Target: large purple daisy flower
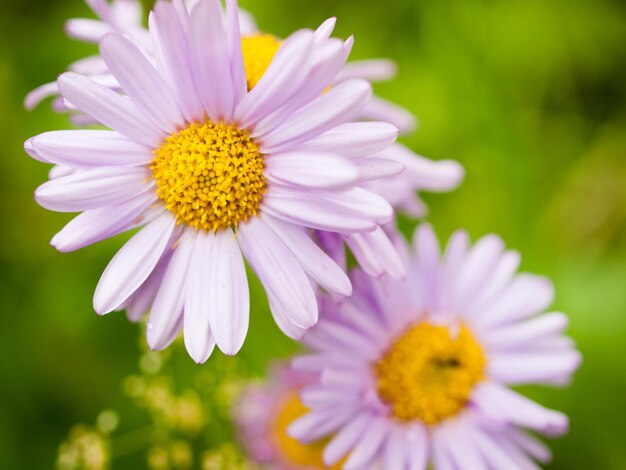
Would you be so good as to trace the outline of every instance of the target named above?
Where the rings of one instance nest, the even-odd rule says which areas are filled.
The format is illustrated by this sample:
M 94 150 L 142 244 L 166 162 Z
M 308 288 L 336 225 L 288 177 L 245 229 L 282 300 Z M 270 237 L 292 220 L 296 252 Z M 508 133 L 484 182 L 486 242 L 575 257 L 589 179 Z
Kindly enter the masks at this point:
M 300 30 L 286 39 L 252 88 L 244 64 L 237 1 L 228 1 L 225 14 L 217 0 L 202 0 L 188 14 L 182 2 L 158 2 L 149 20 L 155 64 L 133 42 L 116 32 L 105 35 L 101 42 L 101 56 L 125 95 L 84 76 L 67 72 L 57 82 L 65 103 L 112 129 L 48 132 L 26 142 L 28 154 L 43 161 L 70 168 L 70 174 L 53 179 L 36 190 L 36 199 L 43 207 L 60 212 L 83 212 L 54 237 L 52 244 L 62 251 L 71 251 L 138 226 L 143 227 L 115 256 L 100 279 L 94 298 L 94 309 L 101 315 L 127 306 L 131 318 L 138 319 L 149 307 L 148 342 L 153 349 L 165 348 L 183 328 L 188 353 L 199 363 L 207 360 L 215 344 L 228 355 L 239 351 L 248 328 L 249 298 L 244 256 L 264 285 L 276 323 L 288 336 L 298 337 L 317 322 L 318 312 L 312 280 L 331 292 L 348 296 L 352 290 L 347 276 L 311 239 L 307 229 L 345 233 L 371 232 L 392 217 L 392 207 L 381 197 L 361 187 L 361 159 L 387 148 L 396 138 L 398 129 L 386 123 L 354 123 L 371 97 L 371 85 L 363 80 L 349 80 L 330 87 L 349 55 L 353 39 L 344 42 L 329 37 L 331 30 L 326 22 L 318 31 Z

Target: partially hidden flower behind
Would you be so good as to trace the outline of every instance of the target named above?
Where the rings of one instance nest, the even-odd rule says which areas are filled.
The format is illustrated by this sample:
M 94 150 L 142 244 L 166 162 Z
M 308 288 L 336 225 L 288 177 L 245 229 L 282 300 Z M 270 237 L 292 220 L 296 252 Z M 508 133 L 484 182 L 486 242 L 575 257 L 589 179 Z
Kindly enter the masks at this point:
M 544 408 L 508 387 L 526 384 L 566 385 L 581 359 L 571 340 L 562 334 L 568 319 L 563 313 L 543 313 L 553 300 L 553 288 L 544 277 L 516 273 L 520 259 L 518 252 L 506 251 L 499 236 L 485 236 L 471 248 L 466 231 L 455 232 L 442 256 L 432 228 L 423 224 L 416 233 L 408 274 L 405 282 L 391 281 L 382 286 L 380 281 L 356 271 L 353 276 L 354 296 L 340 304 L 327 300 L 322 308 L 324 314 L 318 326 L 303 338 L 313 352 L 293 360 L 293 368 L 316 376 L 316 380 L 302 390 L 301 400 L 311 411 L 288 427 L 289 434 L 305 443 L 332 436 L 322 455 L 328 466 L 348 456 L 342 469 L 367 469 L 377 460 L 386 469 L 426 469 L 430 463 L 434 469 L 536 469 L 535 461 L 548 462 L 551 452 L 527 430 L 555 437 L 565 433 L 569 422 L 564 414 Z
M 239 442 L 251 459 L 265 468 L 276 470 L 299 470 L 340 469 L 341 462 L 327 468 L 323 461 L 322 454 L 327 439 L 305 444 L 301 443 L 288 435 L 287 428 L 297 419 L 309 411 L 302 403 L 299 396 L 301 389 L 315 380 L 315 374 L 294 371 L 285 364 L 276 364 L 264 383 L 251 383 L 246 387 L 236 403 L 233 413 Z
M 150 32 L 155 49 L 156 68 L 138 47 L 119 33 L 109 33 L 101 40 L 101 55 L 125 96 L 76 73 L 62 74 L 57 83 L 65 101 L 113 130 L 75 130 L 44 133 L 25 142 L 26 151 L 36 159 L 70 168 L 73 173 L 50 181 L 36 189 L 36 200 L 47 209 L 63 212 L 83 212 L 54 237 L 51 243 L 61 251 L 71 251 L 134 228 L 143 227 L 115 256 L 100 279 L 94 298 L 94 309 L 101 315 L 127 306 L 131 319 L 138 319 L 150 308 L 147 330 L 148 343 L 154 350 L 167 347 L 184 325 L 185 346 L 196 362 L 205 362 L 216 343 L 225 354 L 236 354 L 244 341 L 249 319 L 249 293 L 242 253 L 263 283 L 275 321 L 286 334 L 296 339 L 317 322 L 318 312 L 312 280 L 330 292 L 349 296 L 352 287 L 345 273 L 311 239 L 306 229 L 344 233 L 369 232 L 391 219 L 393 210 L 383 198 L 360 187 L 359 159 L 387 148 L 397 137 L 397 129 L 389 124 L 354 122 L 371 96 L 371 84 L 355 78 L 326 90 L 346 61 L 353 43 L 331 38 L 327 22 L 318 31 L 300 30 L 286 39 L 253 89 L 248 88 L 236 2 L 230 0 L 224 17 L 218 0 L 202 0 L 188 15 L 182 2 L 158 2 L 152 14 Z

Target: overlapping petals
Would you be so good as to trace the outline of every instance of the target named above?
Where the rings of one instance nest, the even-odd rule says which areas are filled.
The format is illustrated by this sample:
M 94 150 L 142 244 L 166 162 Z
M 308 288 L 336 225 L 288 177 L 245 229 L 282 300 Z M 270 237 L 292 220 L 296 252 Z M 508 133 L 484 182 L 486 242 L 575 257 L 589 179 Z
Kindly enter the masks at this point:
M 520 384 L 566 384 L 581 361 L 570 339 L 563 335 L 568 320 L 562 313 L 543 313 L 553 299 L 552 285 L 543 277 L 516 273 L 520 256 L 514 251 L 505 251 L 502 241 L 496 236 L 485 236 L 472 247 L 465 232 L 456 232 L 442 255 L 432 228 L 423 224 L 416 233 L 406 280 L 380 282 L 356 270 L 352 275 L 354 296 L 346 302 L 323 301 L 323 318 L 315 329 L 306 334 L 304 341 L 311 349 L 311 353 L 295 359 L 292 366 L 317 377 L 301 394 L 303 402 L 312 411 L 290 426 L 290 434 L 304 442 L 332 436 L 324 452 L 325 463 L 330 466 L 347 456 L 343 469 L 368 469 L 376 462 L 393 469 L 425 469 L 430 462 L 436 469 L 486 468 L 536 468 L 534 460 L 544 462 L 550 459 L 550 452 L 524 429 L 552 436 L 563 434 L 568 428 L 567 416 L 543 407 L 507 387 Z M 371 364 L 382 356 L 402 331 L 423 321 L 444 325 L 464 325 L 470 329 L 483 349 L 487 362 L 484 378 L 476 385 L 464 410 L 432 427 L 418 421 L 399 421 L 390 414 L 389 406 L 379 397 Z
M 291 337 L 300 337 L 317 322 L 316 283 L 331 292 L 349 296 L 352 286 L 342 269 L 314 243 L 312 229 L 348 234 L 366 251 L 380 235 L 379 226 L 390 221 L 394 211 L 385 199 L 362 187 L 362 159 L 385 150 L 395 140 L 398 130 L 386 123 L 354 123 L 371 97 L 371 84 L 361 79 L 345 80 L 323 93 L 345 64 L 352 42 L 329 38 L 332 28 L 298 31 L 286 39 L 265 74 L 251 91 L 247 90 L 241 47 L 240 21 L 236 1 L 228 1 L 225 13 L 217 0 L 197 2 L 189 14 L 181 2 L 158 2 L 150 18 L 150 34 L 156 58 L 123 34 L 109 32 L 100 39 L 101 57 L 122 93 L 74 71 L 60 76 L 58 85 L 65 103 L 112 130 L 53 131 L 30 139 L 24 147 L 36 159 L 58 165 L 54 177 L 35 192 L 39 204 L 54 211 L 83 212 L 52 240 L 61 251 L 71 251 L 132 228 L 141 228 L 110 263 L 99 283 L 93 305 L 100 315 L 126 307 L 135 322 L 150 309 L 148 341 L 155 350 L 167 346 L 183 327 L 187 350 L 198 363 L 207 360 L 215 344 L 226 354 L 235 354 L 243 344 L 248 325 L 249 308 L 248 287 L 242 254 L 264 284 L 277 324 Z M 154 152 L 166 138 L 200 117 L 216 122 L 225 121 L 247 130 L 258 144 L 265 163 L 267 188 L 257 214 L 234 230 L 225 228 L 211 234 L 179 223 L 157 196 L 150 165 Z M 381 174 L 392 174 L 401 168 L 389 158 L 378 165 Z M 382 242 L 378 260 L 394 255 L 391 244 Z

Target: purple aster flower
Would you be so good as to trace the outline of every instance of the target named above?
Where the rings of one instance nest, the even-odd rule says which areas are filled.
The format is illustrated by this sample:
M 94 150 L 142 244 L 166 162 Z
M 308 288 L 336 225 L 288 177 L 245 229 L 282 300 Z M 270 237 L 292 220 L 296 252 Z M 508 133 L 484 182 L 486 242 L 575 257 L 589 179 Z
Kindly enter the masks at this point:
M 425 216 L 426 209 L 417 192 L 422 190 L 440 192 L 451 190 L 458 186 L 463 177 L 463 168 L 454 161 L 432 161 L 416 154 L 400 144 L 395 144 L 377 154 L 370 154 L 363 158 L 363 149 L 355 149 L 355 162 L 359 167 L 362 186 L 384 197 L 396 208 L 414 216 Z M 148 32 L 142 25 L 141 4 L 135 0 L 115 0 L 112 4 L 105 0 L 91 0 L 87 2 L 100 20 L 76 19 L 69 21 L 66 28 L 70 36 L 88 42 L 98 42 L 107 32 L 116 31 L 129 36 L 155 64 L 156 58 Z M 372 276 L 387 274 L 400 279 L 404 274 L 402 265 L 384 229 L 379 226 L 374 232 L 348 236 L 320 234 L 321 246 L 328 250 L 337 247 L 338 262 L 344 257 L 342 239 L 346 243 L 363 269 Z M 253 17 L 247 12 L 239 9 L 240 31 L 242 35 L 244 63 L 247 74 L 248 87 L 252 88 L 264 73 L 282 41 L 272 35 L 260 31 Z M 396 64 L 385 58 L 346 63 L 334 78 L 333 85 L 359 78 L 373 83 L 393 79 L 396 74 Z M 362 120 L 379 120 L 396 126 L 403 133 L 413 131 L 416 121 L 410 112 L 375 95 L 362 110 L 360 116 Z M 110 73 L 104 60 L 97 55 L 72 65 L 70 69 L 88 75 L 96 81 L 121 92 L 121 86 L 116 78 Z M 80 125 L 96 123 L 93 118 L 68 105 L 66 100 L 57 97 L 53 107 L 58 111 L 71 111 L 71 120 Z M 30 93 L 26 99 L 27 108 L 35 107 L 44 98 L 58 93 L 57 82 L 44 85 Z M 334 143 L 327 134 L 321 141 L 312 140 L 307 146 L 326 151 Z M 330 19 L 321 26 L 319 32 L 331 35 L 336 19 Z M 173 4 L 181 11 L 196 4 L 199 0 L 177 1 Z M 62 168 L 53 170 L 51 178 L 59 174 L 67 174 L 72 169 Z M 341 133 L 351 132 L 347 126 Z M 375 132 L 373 143 L 377 145 Z
M 322 454 L 323 444 L 304 445 L 287 435 L 287 428 L 293 421 L 306 413 L 308 409 L 303 406 L 299 398 L 300 389 L 315 378 L 312 374 L 295 372 L 283 364 L 278 364 L 272 370 L 266 383 L 251 383 L 246 386 L 236 403 L 233 412 L 234 419 L 237 429 L 238 439 L 250 458 L 255 462 L 276 470 L 305 470 L 323 468 Z
M 312 241 L 308 229 L 357 234 L 374 230 L 391 219 L 393 211 L 385 199 L 360 187 L 359 159 L 387 148 L 397 137 L 397 128 L 385 123 L 354 123 L 372 96 L 369 82 L 353 79 L 328 88 L 345 63 L 353 42 L 329 38 L 332 28 L 297 31 L 282 43 L 253 87 L 244 60 L 236 0 L 228 1 L 224 15 L 218 0 L 202 0 L 187 14 L 182 2 L 158 2 L 149 21 L 155 63 L 136 45 L 118 32 L 106 34 L 99 45 L 102 59 L 123 90 L 123 95 L 82 75 L 67 72 L 57 80 L 64 101 L 112 130 L 78 130 L 49 132 L 30 139 L 24 147 L 33 158 L 70 168 L 69 175 L 56 177 L 36 189 L 36 200 L 47 209 L 63 212 L 83 212 L 54 237 L 52 244 L 62 251 L 71 251 L 137 227 L 143 227 L 115 256 L 100 279 L 94 298 L 94 308 L 100 315 L 126 307 L 135 320 L 149 307 L 148 342 L 153 349 L 165 348 L 184 326 L 184 340 L 190 355 L 199 363 L 207 360 L 215 344 L 228 355 L 239 351 L 248 328 L 249 298 L 244 256 L 265 287 L 274 318 L 285 334 L 297 338 L 317 322 L 318 310 L 312 281 L 332 293 L 349 296 L 352 287 L 344 271 Z
M 323 453 L 325 464 L 330 465 L 347 456 L 343 469 L 368 469 L 376 461 L 386 469 L 426 469 L 430 463 L 435 469 L 536 469 L 535 461 L 548 462 L 551 452 L 526 429 L 554 437 L 568 430 L 568 418 L 561 413 L 544 408 L 508 387 L 526 384 L 566 385 L 581 359 L 571 340 L 563 335 L 568 319 L 563 313 L 543 313 L 553 300 L 553 288 L 544 277 L 516 273 L 520 259 L 518 252 L 506 251 L 498 236 L 486 236 L 471 247 L 464 231 L 454 234 L 442 256 L 432 229 L 423 224 L 416 233 L 413 253 L 405 282 L 389 280 L 384 284 L 356 270 L 353 277 L 354 297 L 339 304 L 324 300 L 322 321 L 303 338 L 313 353 L 294 359 L 293 368 L 315 374 L 317 379 L 301 391 L 302 403 L 312 411 L 289 426 L 289 434 L 305 443 L 332 436 Z

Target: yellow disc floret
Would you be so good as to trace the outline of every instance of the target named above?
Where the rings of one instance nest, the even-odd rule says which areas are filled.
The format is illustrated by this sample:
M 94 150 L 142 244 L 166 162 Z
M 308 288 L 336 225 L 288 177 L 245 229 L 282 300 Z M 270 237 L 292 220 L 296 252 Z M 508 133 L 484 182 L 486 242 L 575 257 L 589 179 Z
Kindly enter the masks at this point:
M 264 175 L 264 161 L 259 147 L 246 131 L 229 124 L 208 122 L 194 123 L 170 136 L 154 151 L 155 157 L 150 166 L 157 185 L 157 195 L 176 216 L 179 223 L 184 223 L 199 230 L 210 231 L 236 227 L 258 212 L 263 195 L 266 191 L 266 181 Z
M 344 461 L 343 460 L 330 467 L 325 467 L 322 456 L 324 448 L 328 442 L 328 439 L 323 439 L 310 444 L 303 444 L 288 435 L 287 428 L 297 419 L 306 414 L 309 410 L 304 406 L 300 400 L 297 392 L 294 391 L 286 394 L 281 401 L 276 413 L 274 420 L 274 441 L 283 460 L 287 462 L 292 467 L 312 469 L 326 469 L 335 470 L 340 469 Z
M 392 344 L 390 348 L 374 366 L 379 396 L 383 402 L 389 405 L 391 414 L 401 421 L 419 420 L 429 425 L 435 424 L 460 412 L 467 404 L 474 386 L 482 380 L 486 361 L 483 351 L 467 327 L 462 326 L 453 332 L 447 327 L 423 322 L 410 328 Z
M 282 43 L 278 38 L 268 34 L 257 34 L 250 36 L 242 37 L 242 48 L 244 64 L 246 74 L 248 90 L 251 90 L 259 81 L 265 73 Z

